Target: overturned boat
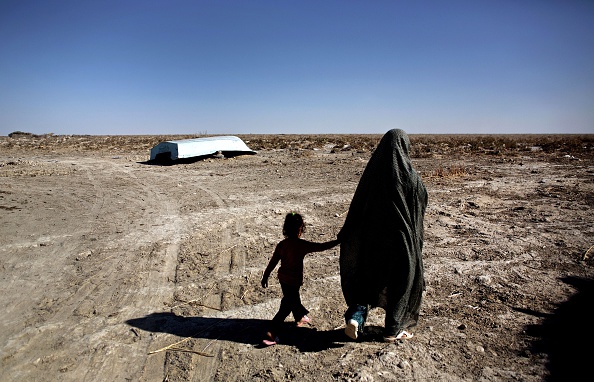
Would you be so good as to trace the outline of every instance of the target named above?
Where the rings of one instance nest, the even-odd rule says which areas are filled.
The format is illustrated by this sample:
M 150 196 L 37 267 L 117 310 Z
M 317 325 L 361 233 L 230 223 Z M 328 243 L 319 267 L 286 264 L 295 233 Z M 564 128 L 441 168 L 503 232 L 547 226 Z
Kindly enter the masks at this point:
M 189 159 L 215 155 L 220 155 L 228 157 L 246 154 L 257 154 L 252 150 L 239 138 L 235 136 L 213 136 L 215 137 L 196 138 L 192 139 L 176 140 L 161 142 L 152 148 L 150 154 L 150 160 L 158 162 L 169 162 L 182 159 Z

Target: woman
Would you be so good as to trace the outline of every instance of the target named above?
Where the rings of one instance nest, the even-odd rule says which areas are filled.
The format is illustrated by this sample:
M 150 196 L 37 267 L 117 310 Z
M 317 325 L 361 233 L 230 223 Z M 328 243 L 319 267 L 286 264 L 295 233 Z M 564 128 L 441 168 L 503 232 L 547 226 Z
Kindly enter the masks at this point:
M 422 257 L 423 235 L 423 221 L 428 199 L 427 191 L 421 179 L 413 167 L 409 154 L 410 142 L 406 132 L 394 128 L 384 135 L 364 170 L 354 195 L 343 227 L 337 236 L 341 242 L 340 263 L 341 285 L 348 308 L 345 317 L 347 326 L 345 331 L 348 336 L 356 340 L 361 335 L 369 308 L 380 307 L 385 308 L 385 319 L 384 340 L 389 342 L 413 337 L 405 330 L 416 325 L 420 309 L 422 294 L 425 287 Z

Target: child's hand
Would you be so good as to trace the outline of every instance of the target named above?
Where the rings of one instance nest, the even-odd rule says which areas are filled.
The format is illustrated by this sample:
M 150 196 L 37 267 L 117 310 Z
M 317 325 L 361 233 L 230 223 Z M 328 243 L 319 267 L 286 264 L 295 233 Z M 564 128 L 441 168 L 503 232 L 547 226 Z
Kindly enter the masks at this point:
M 263 288 L 267 288 L 268 286 L 268 280 L 264 278 L 261 281 L 261 285 Z

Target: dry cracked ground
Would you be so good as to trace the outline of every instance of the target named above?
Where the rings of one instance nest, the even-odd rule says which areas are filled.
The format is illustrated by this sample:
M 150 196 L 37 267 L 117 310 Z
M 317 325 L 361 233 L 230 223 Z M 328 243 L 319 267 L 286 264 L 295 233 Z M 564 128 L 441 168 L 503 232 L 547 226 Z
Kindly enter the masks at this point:
M 323 241 L 332 239 L 341 227 L 356 185 L 380 135 L 239 135 L 257 154 L 222 158 L 209 157 L 165 166 L 148 162 L 150 148 L 161 141 L 191 136 L 39 136 L 19 132 L 0 138 L 0 290 L 0 381 L 404 381 L 538 381 L 577 380 L 588 370 L 591 352 L 580 350 L 594 340 L 589 313 L 593 299 L 594 251 L 594 135 L 468 135 L 412 135 L 413 162 L 429 190 L 424 253 L 427 286 L 419 322 L 412 340 L 389 345 L 375 339 L 383 320 L 381 309 L 371 311 L 368 338 L 357 343 L 343 335 L 344 302 L 340 288 L 337 248 L 306 257 L 303 304 L 311 310 L 312 325 L 296 329 L 287 319 L 287 334 L 279 345 L 266 348 L 259 346 L 268 321 L 279 306 L 280 289 L 275 278 L 268 289 L 261 289 L 259 280 L 276 243 L 282 239 L 282 217 L 291 210 L 302 212 L 307 222 L 306 240 Z

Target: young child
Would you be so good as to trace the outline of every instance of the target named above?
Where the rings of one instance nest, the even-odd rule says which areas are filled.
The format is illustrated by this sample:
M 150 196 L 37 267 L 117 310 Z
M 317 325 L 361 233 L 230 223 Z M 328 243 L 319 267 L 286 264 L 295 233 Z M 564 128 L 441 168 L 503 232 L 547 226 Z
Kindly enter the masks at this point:
M 337 239 L 323 243 L 316 243 L 304 240 L 300 238 L 305 229 L 303 218 L 300 214 L 292 212 L 286 215 L 283 227 L 283 234 L 286 238 L 278 243 L 267 267 L 264 272 L 261 282 L 262 288 L 267 288 L 269 275 L 280 261 L 281 265 L 278 271 L 278 277 L 283 295 L 279 310 L 272 320 L 271 328 L 263 342 L 267 345 L 275 345 L 278 341 L 277 335 L 286 317 L 292 313 L 298 327 L 311 321 L 307 315 L 308 311 L 301 303 L 299 291 L 303 281 L 303 261 L 306 254 L 313 252 L 320 252 L 331 248 L 340 243 Z

